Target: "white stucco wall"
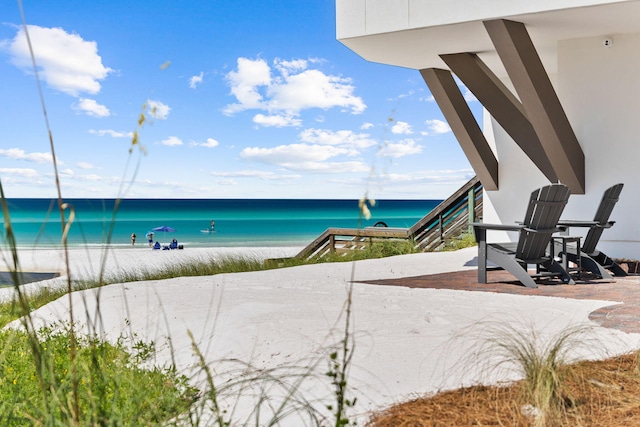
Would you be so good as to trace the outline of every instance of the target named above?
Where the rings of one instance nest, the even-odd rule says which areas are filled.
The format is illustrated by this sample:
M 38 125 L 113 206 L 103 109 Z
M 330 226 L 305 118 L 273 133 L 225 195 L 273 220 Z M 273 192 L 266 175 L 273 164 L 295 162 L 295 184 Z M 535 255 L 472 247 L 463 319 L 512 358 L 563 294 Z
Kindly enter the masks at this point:
M 559 44 L 559 94 L 566 112 L 585 153 L 586 163 L 586 195 L 573 197 L 566 213 L 574 216 L 581 212 L 595 211 L 594 200 L 608 187 L 619 182 L 626 184 L 611 219 L 617 221 L 616 225 L 603 233 L 600 248 L 611 256 L 640 259 L 640 201 L 637 197 L 640 176 L 640 34 L 622 35 L 612 35 L 613 46 L 603 47 L 602 37 L 566 41 Z
M 612 257 L 640 258 L 640 201 L 636 196 L 640 182 L 640 34 L 611 35 L 614 42 L 611 47 L 603 47 L 602 37 L 562 41 L 558 47 L 558 74 L 555 78 L 558 95 L 585 155 L 586 191 L 584 195 L 572 195 L 562 218 L 592 220 L 604 190 L 621 181 L 625 186 L 611 217 L 616 223 L 614 227 L 605 231 L 598 247 Z M 485 119 L 484 132 L 492 142 L 499 164 L 500 191 L 486 193 L 488 202 L 483 216 L 486 222 L 512 223 L 522 219 L 529 192 L 548 183 L 505 132 L 493 120 Z M 572 234 L 583 235 L 585 230 L 573 229 Z
M 391 32 L 424 27 L 442 26 L 473 21 L 492 19 L 507 16 L 514 16 L 613 3 L 622 3 L 627 0 L 471 0 L 336 0 L 337 34 L 338 39 Z

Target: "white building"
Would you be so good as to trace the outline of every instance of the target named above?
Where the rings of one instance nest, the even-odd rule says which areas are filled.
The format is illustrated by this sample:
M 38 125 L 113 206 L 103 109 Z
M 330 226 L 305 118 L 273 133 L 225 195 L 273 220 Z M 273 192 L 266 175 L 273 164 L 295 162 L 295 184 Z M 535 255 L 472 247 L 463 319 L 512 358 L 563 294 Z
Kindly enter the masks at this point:
M 562 218 L 591 220 L 605 189 L 621 181 L 625 186 L 611 217 L 617 224 L 605 231 L 598 246 L 610 256 L 640 259 L 640 198 L 636 197 L 640 178 L 640 0 L 336 0 L 337 39 L 366 60 L 414 69 L 422 75 L 448 121 L 471 164 L 485 187 L 484 222 L 512 223 L 523 219 L 530 192 L 550 182 L 562 182 L 571 188 L 572 194 Z M 451 74 L 458 76 L 484 106 L 484 119 L 481 127 L 474 121 Z

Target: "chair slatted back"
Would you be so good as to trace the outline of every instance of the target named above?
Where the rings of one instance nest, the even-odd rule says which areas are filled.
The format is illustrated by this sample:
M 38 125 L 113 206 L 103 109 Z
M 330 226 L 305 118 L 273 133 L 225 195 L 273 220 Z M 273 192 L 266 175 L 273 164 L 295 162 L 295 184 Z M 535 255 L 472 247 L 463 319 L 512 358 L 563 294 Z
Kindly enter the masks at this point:
M 596 247 L 604 230 L 604 227 L 608 222 L 613 209 L 618 200 L 623 187 L 623 183 L 619 183 L 606 190 L 594 217 L 594 221 L 599 224 L 590 228 L 584 240 L 582 247 L 582 251 L 588 254 L 594 253 L 596 251 Z
M 562 184 L 553 184 L 541 188 L 532 192 L 526 214 L 523 222 L 525 227 L 520 233 L 515 256 L 522 261 L 533 260 L 531 261 L 539 260 L 544 257 L 553 233 L 556 231 L 557 224 L 570 196 L 570 191 L 568 187 Z

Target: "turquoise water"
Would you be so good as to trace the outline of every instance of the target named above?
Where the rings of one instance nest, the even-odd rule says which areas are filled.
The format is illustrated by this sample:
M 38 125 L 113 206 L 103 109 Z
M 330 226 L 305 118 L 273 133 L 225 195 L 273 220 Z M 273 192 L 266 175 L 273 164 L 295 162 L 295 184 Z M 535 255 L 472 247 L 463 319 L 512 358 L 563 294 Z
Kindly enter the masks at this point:
M 147 244 L 145 234 L 153 228 L 166 225 L 176 230 L 170 233 L 156 232 L 154 238 L 162 244 L 168 243 L 174 238 L 185 247 L 264 246 L 304 246 L 312 241 L 328 228 L 333 227 L 356 228 L 370 226 L 381 220 L 391 227 L 410 227 L 435 207 L 441 200 L 379 200 L 371 210 L 372 216 L 370 220 L 359 220 L 358 202 L 354 200 L 227 199 L 126 199 L 122 200 L 113 221 L 115 199 L 69 199 L 65 201 L 74 207 L 75 217 L 68 236 L 69 246 L 131 245 L 131 232 L 137 235 L 136 246 Z M 56 201 L 45 199 L 8 199 L 10 218 L 19 247 L 59 247 L 61 240 L 61 221 Z M 211 220 L 215 220 L 215 233 L 201 232 L 209 227 Z M 6 245 L 5 234 L 5 224 L 2 220 L 2 243 Z M 65 217 L 69 218 L 68 210 Z

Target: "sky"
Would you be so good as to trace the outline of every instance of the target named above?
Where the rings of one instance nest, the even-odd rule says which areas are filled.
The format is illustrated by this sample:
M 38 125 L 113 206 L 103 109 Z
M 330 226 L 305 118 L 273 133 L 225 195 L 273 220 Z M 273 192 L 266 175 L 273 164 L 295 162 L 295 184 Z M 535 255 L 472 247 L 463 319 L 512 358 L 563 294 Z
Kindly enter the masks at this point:
M 418 71 L 366 61 L 336 40 L 335 7 L 333 0 L 205 1 L 120 1 L 23 0 L 22 4 L 40 83 L 33 68 L 18 1 L 0 0 L 0 180 L 6 197 L 56 197 L 53 155 L 47 129 L 49 123 L 63 198 L 233 198 L 394 199 L 445 199 L 475 174 Z M 482 106 L 470 96 L 469 104 L 478 118 Z

